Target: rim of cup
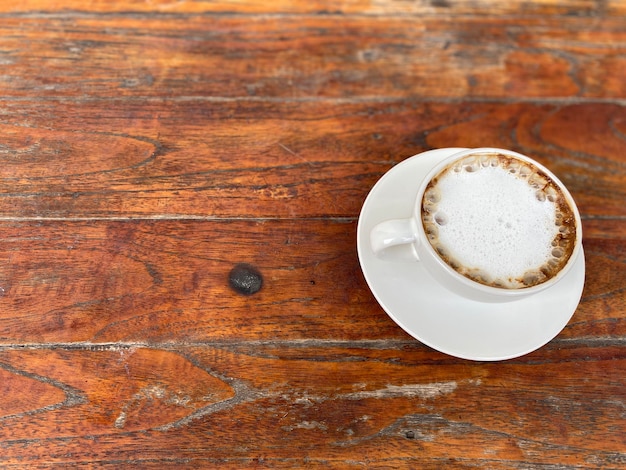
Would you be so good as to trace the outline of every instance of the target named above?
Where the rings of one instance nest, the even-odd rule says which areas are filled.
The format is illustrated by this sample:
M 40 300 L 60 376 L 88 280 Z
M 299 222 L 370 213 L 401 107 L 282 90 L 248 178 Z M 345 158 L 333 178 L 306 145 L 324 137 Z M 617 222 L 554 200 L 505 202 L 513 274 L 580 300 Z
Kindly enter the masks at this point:
M 417 235 L 419 242 L 429 254 L 449 275 L 472 290 L 491 296 L 496 296 L 502 298 L 514 298 L 529 295 L 546 289 L 554 285 L 569 272 L 577 259 L 582 248 L 582 225 L 579 211 L 573 197 L 567 188 L 555 174 L 543 165 L 530 157 L 511 150 L 492 147 L 482 147 L 470 149 L 464 149 L 445 158 L 431 169 L 421 183 L 414 206 L 414 217 L 418 226 Z M 421 214 L 422 199 L 429 182 L 442 170 L 453 162 L 474 154 L 482 153 L 497 153 L 513 157 L 531 164 L 547 174 L 559 188 L 566 198 L 575 218 L 576 228 L 576 241 L 571 255 L 562 269 L 551 278 L 539 284 L 533 286 L 520 288 L 510 288 L 489 286 L 473 280 L 458 272 L 442 259 L 428 240 L 424 229 Z

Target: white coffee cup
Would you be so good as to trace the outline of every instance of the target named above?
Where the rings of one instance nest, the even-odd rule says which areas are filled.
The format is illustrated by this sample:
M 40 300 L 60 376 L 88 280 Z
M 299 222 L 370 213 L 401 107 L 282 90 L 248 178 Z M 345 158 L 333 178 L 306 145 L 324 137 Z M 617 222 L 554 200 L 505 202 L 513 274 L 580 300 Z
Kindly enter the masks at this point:
M 405 260 L 420 262 L 433 278 L 454 293 L 476 301 L 497 302 L 515 300 L 550 288 L 568 273 L 582 250 L 582 227 L 579 213 L 571 194 L 555 175 L 542 165 L 527 156 L 509 150 L 494 148 L 463 149 L 451 155 L 436 165 L 421 182 L 416 182 L 419 186 L 412 214 L 408 218 L 387 220 L 375 226 L 370 233 L 371 248 L 377 257 L 388 262 L 397 262 L 397 251 L 390 257 L 391 248 L 400 245 L 410 246 L 411 250 L 403 250 Z M 442 225 L 435 224 L 437 235 L 433 236 L 430 198 L 424 203 L 425 192 L 434 188 L 446 191 L 441 202 L 434 203 L 436 208 L 445 207 L 454 214 L 461 214 L 457 219 L 437 221 Z M 548 257 L 543 265 L 531 266 L 522 274 L 517 272 L 494 278 L 489 271 L 496 273 L 506 272 L 509 264 L 523 266 L 532 260 L 543 259 L 544 255 Z M 551 207 L 558 207 L 555 226 L 550 228 Z M 479 239 L 492 245 L 495 255 L 477 243 Z M 497 245 L 506 243 L 507 239 L 511 241 L 506 250 L 498 251 Z M 445 234 L 451 246 L 440 246 Z M 438 251 L 445 254 L 450 253 L 451 260 L 445 261 Z M 563 224 L 561 208 L 565 208 L 567 222 Z M 563 256 L 560 244 L 567 246 L 567 253 Z M 504 221 L 511 214 L 510 220 L 521 219 L 511 224 Z M 475 222 L 468 222 L 470 212 Z M 500 260 L 497 253 L 509 258 Z M 549 193 L 549 200 L 545 200 L 545 190 Z M 551 240 L 550 248 L 546 244 L 546 240 Z M 495 217 L 503 222 L 494 223 Z M 463 229 L 461 237 L 457 228 Z M 529 196 L 535 194 L 536 200 Z

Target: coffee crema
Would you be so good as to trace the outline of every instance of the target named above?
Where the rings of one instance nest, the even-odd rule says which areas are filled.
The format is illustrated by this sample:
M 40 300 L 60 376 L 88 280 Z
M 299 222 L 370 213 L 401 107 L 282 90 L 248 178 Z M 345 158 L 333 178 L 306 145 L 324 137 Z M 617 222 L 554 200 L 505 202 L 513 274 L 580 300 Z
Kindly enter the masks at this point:
M 531 163 L 502 153 L 486 152 L 472 154 L 454 162 L 439 172 L 427 185 L 421 204 L 421 219 L 428 240 L 441 259 L 461 274 L 484 285 L 512 289 L 519 289 L 538 285 L 556 276 L 569 260 L 576 245 L 577 228 L 574 211 L 560 187 L 543 171 Z

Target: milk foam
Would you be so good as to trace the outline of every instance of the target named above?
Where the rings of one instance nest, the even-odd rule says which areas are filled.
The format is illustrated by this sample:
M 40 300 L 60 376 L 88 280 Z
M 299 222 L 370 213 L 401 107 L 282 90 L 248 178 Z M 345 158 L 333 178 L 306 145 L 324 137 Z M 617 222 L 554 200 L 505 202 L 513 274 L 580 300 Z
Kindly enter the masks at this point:
M 573 214 L 557 185 L 535 167 L 522 161 L 503 155 L 486 154 L 467 158 L 443 171 L 431 182 L 424 195 L 422 217 L 425 230 L 432 245 L 445 261 L 462 274 L 484 284 L 510 288 L 522 288 L 541 283 L 553 276 L 565 264 L 573 249 L 575 226 Z

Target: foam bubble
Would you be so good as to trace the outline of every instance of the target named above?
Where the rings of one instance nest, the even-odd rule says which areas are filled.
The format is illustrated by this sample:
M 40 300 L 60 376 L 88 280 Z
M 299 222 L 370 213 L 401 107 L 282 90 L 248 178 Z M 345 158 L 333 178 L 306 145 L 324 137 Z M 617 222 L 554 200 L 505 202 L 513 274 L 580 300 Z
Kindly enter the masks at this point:
M 523 288 L 544 282 L 561 269 L 571 254 L 575 240 L 574 216 L 558 187 L 543 172 L 526 162 L 499 154 L 485 153 L 465 158 L 446 169 L 431 181 L 423 199 L 423 223 L 429 239 L 440 256 L 455 269 L 470 278 L 484 284 L 512 288 Z
M 446 214 L 440 211 L 435 214 L 434 221 L 440 226 L 446 225 L 448 222 L 448 218 Z
M 430 187 L 426 192 L 424 196 L 425 200 L 431 203 L 436 203 L 440 201 L 441 197 L 440 191 L 436 188 L 435 188 Z

